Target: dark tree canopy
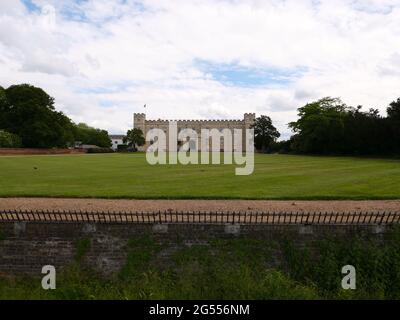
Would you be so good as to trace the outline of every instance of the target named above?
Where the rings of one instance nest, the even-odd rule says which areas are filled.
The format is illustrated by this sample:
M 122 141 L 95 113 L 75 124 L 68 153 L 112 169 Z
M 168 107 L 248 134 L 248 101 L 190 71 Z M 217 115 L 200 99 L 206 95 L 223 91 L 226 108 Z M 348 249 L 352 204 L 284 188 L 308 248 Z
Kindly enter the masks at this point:
M 400 121 L 400 98 L 398 98 L 397 101 L 393 101 L 387 109 L 388 117 L 393 120 L 398 121 Z
M 291 139 L 290 147 L 293 152 L 300 153 L 329 154 L 377 155 L 382 155 L 399 154 L 400 150 L 400 133 L 398 124 L 396 125 L 399 113 L 400 99 L 389 106 L 387 118 L 381 117 L 378 110 L 372 108 L 367 111 L 362 111 L 362 105 L 355 108 L 345 105 L 340 99 L 327 97 L 308 104 L 298 109 L 298 120 L 289 124 L 295 134 Z
M 82 144 L 95 145 L 103 148 L 107 148 L 111 147 L 111 141 L 106 130 L 97 129 L 89 126 L 84 123 L 80 123 L 74 127 L 74 132 L 75 136 L 75 140 L 84 143 Z
M 338 146 L 341 142 L 344 136 L 344 123 L 346 115 L 349 109 L 340 99 L 327 97 L 320 100 L 308 104 L 298 109 L 298 114 L 299 118 L 296 122 L 292 122 L 288 125 L 296 133 L 296 148 L 301 152 L 319 153 L 328 152 L 332 145 Z
M 263 115 L 259 116 L 261 117 L 256 118 L 254 123 L 251 128 L 254 128 L 255 141 L 254 139 L 256 149 L 257 149 L 263 152 L 266 152 L 276 140 L 276 139 L 280 137 L 280 133 L 277 130 L 273 125 L 270 117 Z
M 10 133 L 19 137 L 23 147 L 35 147 L 40 148 L 63 147 L 72 146 L 75 141 L 81 141 L 85 144 L 92 144 L 101 147 L 111 147 L 111 142 L 106 131 L 90 127 L 85 124 L 80 124 L 76 125 L 65 115 L 61 112 L 55 110 L 54 99 L 40 88 L 25 84 L 13 85 L 6 89 L 0 87 L 0 130 Z
M 4 90 L 0 89 L 0 128 L 11 133 L 18 135 L 21 139 L 23 146 L 44 148 L 53 147 L 64 147 L 73 143 L 73 125 L 70 119 L 61 112 L 54 111 L 54 99 L 41 89 L 27 84 L 21 85 L 14 85 Z
M 126 135 L 123 140 L 127 145 L 135 150 L 137 149 L 137 146 L 143 146 L 145 143 L 145 138 L 144 138 L 142 130 L 138 128 L 133 128 L 135 129 L 128 130 Z

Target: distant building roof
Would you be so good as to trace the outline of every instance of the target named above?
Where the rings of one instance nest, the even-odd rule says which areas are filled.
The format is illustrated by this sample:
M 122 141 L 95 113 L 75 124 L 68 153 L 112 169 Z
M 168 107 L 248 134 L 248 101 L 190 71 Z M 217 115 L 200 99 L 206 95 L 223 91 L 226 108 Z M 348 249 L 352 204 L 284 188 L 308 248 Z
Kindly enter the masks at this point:
M 126 136 L 124 135 L 109 135 L 109 138 L 112 139 L 122 139 Z

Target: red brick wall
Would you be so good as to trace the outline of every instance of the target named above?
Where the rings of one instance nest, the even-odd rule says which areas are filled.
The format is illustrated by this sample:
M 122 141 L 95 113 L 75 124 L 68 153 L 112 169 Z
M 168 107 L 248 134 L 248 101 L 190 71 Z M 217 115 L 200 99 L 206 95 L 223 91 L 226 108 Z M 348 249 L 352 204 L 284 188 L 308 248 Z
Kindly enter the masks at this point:
M 28 148 L 0 148 L 0 156 L 3 155 L 39 155 L 44 154 L 42 155 L 51 154 L 79 154 L 87 152 L 85 151 L 87 150 L 75 149 L 50 149 Z

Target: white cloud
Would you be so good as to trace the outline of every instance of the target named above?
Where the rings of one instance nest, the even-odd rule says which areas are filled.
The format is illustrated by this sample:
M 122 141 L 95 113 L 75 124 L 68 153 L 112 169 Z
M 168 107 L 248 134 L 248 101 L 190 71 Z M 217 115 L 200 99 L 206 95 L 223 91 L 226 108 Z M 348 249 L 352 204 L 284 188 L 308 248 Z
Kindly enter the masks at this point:
M 390 101 L 400 96 L 400 73 L 399 69 L 400 43 L 400 0 L 328 0 L 318 1 L 308 0 L 190 1 L 170 0 L 118 1 L 92 0 L 80 2 L 64 0 L 37 0 L 31 1 L 42 10 L 29 12 L 20 1 L 0 0 L 0 85 L 7 86 L 16 83 L 29 83 L 42 87 L 56 98 L 56 105 L 75 120 L 103 127 L 113 132 L 123 132 L 132 125 L 132 112 L 143 111 L 143 104 L 148 104 L 148 116 L 155 118 L 215 118 L 220 117 L 239 118 L 246 112 L 268 113 L 286 137 L 290 134 L 286 124 L 296 118 L 296 108 L 309 101 L 326 95 L 342 97 L 344 101 L 354 105 L 363 104 L 367 107 L 378 107 L 383 111 Z M 237 64 L 251 69 L 296 70 L 301 67 L 304 71 L 290 82 L 254 87 L 229 86 L 218 82 L 213 76 L 196 65 L 197 59 L 214 64 Z M 55 6 L 55 17 L 51 12 L 49 5 Z

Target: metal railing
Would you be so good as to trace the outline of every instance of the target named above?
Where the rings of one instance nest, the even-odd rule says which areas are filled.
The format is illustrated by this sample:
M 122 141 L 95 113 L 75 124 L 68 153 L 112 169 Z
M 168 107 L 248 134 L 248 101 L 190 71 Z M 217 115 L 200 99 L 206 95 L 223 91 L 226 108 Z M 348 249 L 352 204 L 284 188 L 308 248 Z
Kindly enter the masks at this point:
M 400 212 L 287 212 L 237 212 L 233 211 L 227 212 L 208 211 L 186 212 L 167 211 L 149 212 L 109 212 L 70 211 L 26 210 L 4 210 L 0 212 L 0 222 L 49 222 L 72 223 L 80 222 L 93 223 L 145 223 L 149 224 L 162 223 L 187 224 L 274 224 L 279 225 L 302 224 L 344 225 L 393 224 L 400 224 Z

